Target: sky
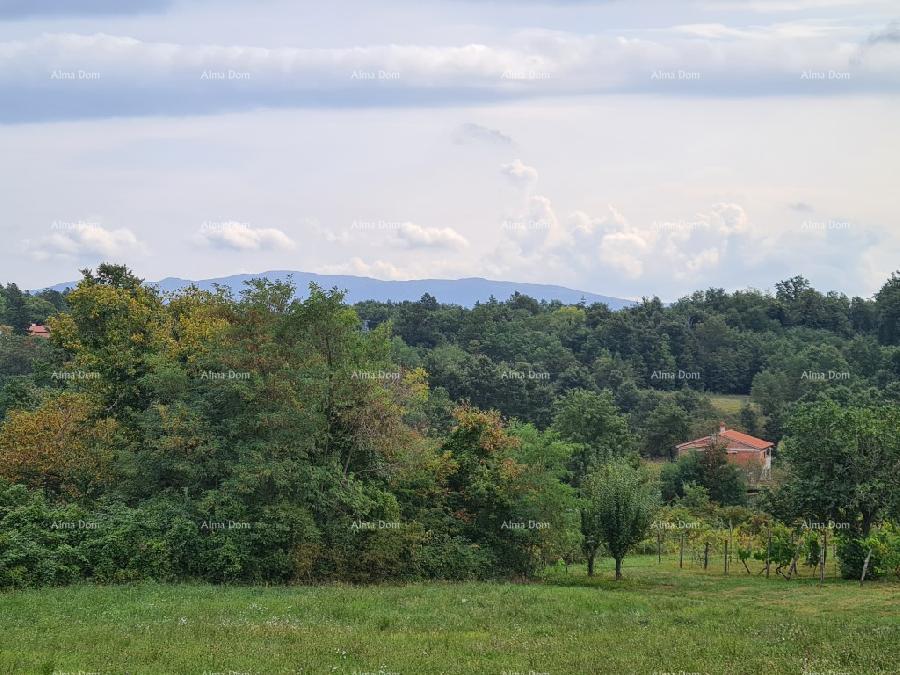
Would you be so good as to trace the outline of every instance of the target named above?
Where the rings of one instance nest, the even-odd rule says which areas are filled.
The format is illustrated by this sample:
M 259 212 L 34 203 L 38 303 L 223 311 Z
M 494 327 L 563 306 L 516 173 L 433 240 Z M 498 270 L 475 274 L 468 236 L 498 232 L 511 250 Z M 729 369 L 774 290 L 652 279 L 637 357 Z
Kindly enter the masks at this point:
M 148 281 L 170 276 L 195 279 L 282 269 L 400 279 L 479 277 L 554 284 L 627 299 L 656 295 L 667 301 L 708 287 L 772 289 L 777 281 L 802 273 L 818 288 L 869 298 L 900 265 L 900 6 L 896 1 L 814 0 L 328 0 L 0 0 L 0 276 L 32 289 L 79 278 L 78 270 L 105 261 L 126 263 Z

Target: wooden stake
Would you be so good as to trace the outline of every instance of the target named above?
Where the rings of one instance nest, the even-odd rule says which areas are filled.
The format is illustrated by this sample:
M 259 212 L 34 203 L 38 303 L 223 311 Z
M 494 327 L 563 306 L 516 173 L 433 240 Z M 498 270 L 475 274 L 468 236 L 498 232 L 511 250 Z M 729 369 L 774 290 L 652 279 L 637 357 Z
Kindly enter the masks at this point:
M 770 530 L 768 534 L 767 550 L 766 557 L 765 570 L 767 580 L 770 574 L 771 548 L 771 543 L 772 535 Z
M 825 550 L 824 546 L 820 549 L 819 556 L 819 566 L 820 570 L 819 577 L 819 584 L 820 586 L 824 584 L 825 574 Z M 826 543 L 827 541 L 827 534 L 826 536 Z
M 870 549 L 867 554 L 866 558 L 865 558 L 861 576 L 860 581 L 860 586 L 862 586 L 867 572 L 871 557 L 872 553 L 872 549 Z
M 683 569 L 683 563 L 684 541 L 684 534 L 682 531 L 680 538 L 680 544 L 679 563 L 679 567 Z
M 799 549 L 800 543 L 797 542 L 795 534 L 792 534 L 792 541 L 793 555 L 789 569 L 788 577 L 786 578 L 791 579 L 795 573 L 799 573 L 797 569 L 797 560 L 799 553 Z

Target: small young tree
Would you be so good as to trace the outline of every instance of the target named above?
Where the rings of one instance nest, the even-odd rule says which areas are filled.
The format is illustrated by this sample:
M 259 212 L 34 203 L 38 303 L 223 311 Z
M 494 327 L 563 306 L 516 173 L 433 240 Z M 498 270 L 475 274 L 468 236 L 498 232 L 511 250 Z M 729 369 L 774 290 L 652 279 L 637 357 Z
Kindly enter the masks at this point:
M 589 577 L 594 577 L 595 558 L 603 545 L 599 538 L 599 529 L 596 519 L 597 515 L 595 511 L 586 506 L 581 511 L 582 552 L 584 553 L 587 563 L 587 573 Z
M 602 543 L 615 560 L 617 580 L 622 578 L 621 563 L 627 552 L 644 538 L 659 504 L 659 495 L 656 485 L 649 482 L 645 474 L 631 466 L 626 459 L 615 459 L 601 466 L 586 477 L 582 487 L 584 501 L 582 523 L 582 531 L 586 541 Z M 589 556 L 589 568 L 593 567 Z

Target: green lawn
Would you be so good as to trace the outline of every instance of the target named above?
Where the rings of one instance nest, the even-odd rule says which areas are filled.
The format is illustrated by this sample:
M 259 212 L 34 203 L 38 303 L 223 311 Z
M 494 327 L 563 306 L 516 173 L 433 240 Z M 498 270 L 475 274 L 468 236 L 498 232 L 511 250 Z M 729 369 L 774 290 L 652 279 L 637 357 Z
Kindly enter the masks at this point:
M 829 580 L 823 588 L 810 579 L 791 581 L 679 569 L 648 556 L 626 560 L 626 580 L 617 584 L 610 579 L 610 560 L 601 566 L 602 579 L 589 581 L 578 570 L 550 582 L 526 584 L 474 583 L 362 587 L 220 587 L 201 585 L 78 586 L 0 594 L 0 672 L 5 673 L 204 673 L 592 673 L 900 673 L 900 583 L 874 582 L 861 589 L 857 583 Z

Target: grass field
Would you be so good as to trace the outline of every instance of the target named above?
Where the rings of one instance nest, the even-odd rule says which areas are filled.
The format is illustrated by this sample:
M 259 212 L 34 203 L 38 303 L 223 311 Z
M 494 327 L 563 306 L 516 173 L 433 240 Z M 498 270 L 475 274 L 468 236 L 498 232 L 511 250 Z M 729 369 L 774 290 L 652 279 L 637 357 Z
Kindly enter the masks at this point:
M 857 583 L 831 580 L 819 588 L 812 579 L 790 581 L 677 569 L 677 565 L 645 556 L 626 560 L 625 581 L 612 582 L 608 559 L 602 567 L 602 579 L 589 580 L 578 571 L 537 584 L 484 583 L 420 584 L 402 586 L 232 587 L 189 585 L 78 586 L 0 594 L 0 673 L 504 673 L 900 673 L 900 583 L 873 582 L 861 589 Z
M 746 395 L 736 394 L 710 394 L 710 400 L 713 406 L 721 413 L 727 415 L 738 415 L 742 406 L 746 403 L 750 401 L 750 397 Z

